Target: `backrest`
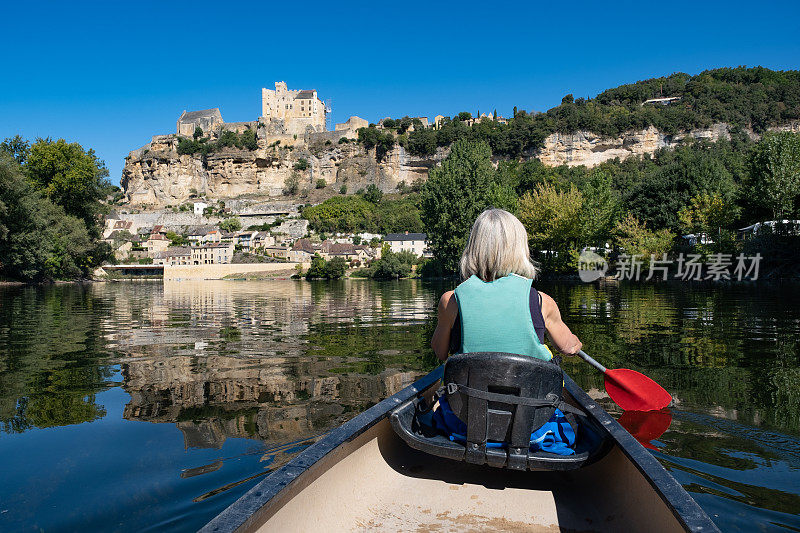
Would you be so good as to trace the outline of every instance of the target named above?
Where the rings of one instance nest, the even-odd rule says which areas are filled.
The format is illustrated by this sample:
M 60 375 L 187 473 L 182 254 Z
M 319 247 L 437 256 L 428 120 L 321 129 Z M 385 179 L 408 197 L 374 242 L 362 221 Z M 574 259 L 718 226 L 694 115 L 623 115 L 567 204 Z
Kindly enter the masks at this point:
M 487 441 L 507 442 L 509 466 L 513 468 L 511 455 L 527 456 L 531 432 L 549 420 L 556 408 L 552 405 L 538 407 L 487 400 L 457 391 L 446 396 L 455 415 L 467 425 L 467 444 L 466 461 L 481 463 L 506 462 L 506 453 L 502 450 L 485 448 Z M 535 399 L 562 398 L 563 372 L 556 363 L 528 356 L 495 352 L 476 352 L 451 356 L 447 361 L 444 370 L 444 383 L 462 385 L 476 390 Z

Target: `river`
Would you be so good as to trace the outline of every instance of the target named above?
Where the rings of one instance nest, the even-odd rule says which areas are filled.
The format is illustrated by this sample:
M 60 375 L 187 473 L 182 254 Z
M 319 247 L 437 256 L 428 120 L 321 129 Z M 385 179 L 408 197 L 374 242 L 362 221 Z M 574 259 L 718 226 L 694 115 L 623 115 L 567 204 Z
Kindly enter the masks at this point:
M 416 281 L 278 281 L 130 282 L 0 288 L 0 531 L 103 531 L 196 530 L 269 473 L 318 439 L 325 432 L 412 382 L 437 364 L 428 345 L 433 330 L 437 297 L 454 284 Z M 556 299 L 567 322 L 584 342 L 585 350 L 609 368 L 630 367 L 646 373 L 673 393 L 677 404 L 666 416 L 667 432 L 646 441 L 653 452 L 724 531 L 800 531 L 800 286 L 795 285 L 581 284 L 546 282 L 536 285 Z M 602 378 L 584 363 L 567 358 L 563 368 L 618 418 L 621 412 L 602 395 Z

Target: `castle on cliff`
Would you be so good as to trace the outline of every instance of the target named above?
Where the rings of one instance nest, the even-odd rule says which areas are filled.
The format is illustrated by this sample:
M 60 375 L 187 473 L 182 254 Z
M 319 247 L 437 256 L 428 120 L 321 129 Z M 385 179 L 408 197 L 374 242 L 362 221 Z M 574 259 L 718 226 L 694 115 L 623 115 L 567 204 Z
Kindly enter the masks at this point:
M 289 90 L 285 81 L 275 82 L 275 90 L 262 88 L 262 120 L 283 120 L 288 134 L 304 134 L 308 128 L 312 128 L 315 132 L 326 131 L 326 115 L 331 111 L 318 96 L 316 90 Z
M 250 127 L 256 130 L 260 123 L 276 134 L 295 135 L 325 132 L 327 115 L 331 112 L 330 106 L 320 99 L 316 89 L 291 90 L 284 81 L 275 82 L 275 90 L 262 88 L 262 110 L 261 117 L 255 121 L 236 123 L 225 123 L 218 108 L 194 111 L 183 111 L 177 122 L 176 133 L 181 136 L 191 136 L 198 127 L 206 133 L 213 133 L 219 130 L 229 130 L 238 131 Z M 335 130 L 350 129 L 352 119 L 357 119 L 359 127 L 367 125 L 365 120 L 352 117 L 348 122 L 337 126 Z

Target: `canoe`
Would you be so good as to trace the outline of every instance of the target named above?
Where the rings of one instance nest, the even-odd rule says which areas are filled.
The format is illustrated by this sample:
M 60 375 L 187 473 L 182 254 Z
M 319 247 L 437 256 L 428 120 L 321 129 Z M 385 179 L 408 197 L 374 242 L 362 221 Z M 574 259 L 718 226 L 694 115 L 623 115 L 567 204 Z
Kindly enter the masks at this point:
M 255 486 L 202 528 L 203 532 L 270 531 L 288 532 L 376 530 L 391 531 L 645 531 L 649 533 L 683 531 L 707 532 L 720 531 L 695 501 L 646 449 L 568 377 L 564 376 L 564 398 L 587 413 L 587 419 L 604 432 L 607 445 L 602 454 L 578 469 L 563 471 L 519 471 L 444 459 L 412 448 L 392 429 L 392 413 L 419 397 L 431 397 L 438 386 L 443 373 L 442 366 L 337 428 Z

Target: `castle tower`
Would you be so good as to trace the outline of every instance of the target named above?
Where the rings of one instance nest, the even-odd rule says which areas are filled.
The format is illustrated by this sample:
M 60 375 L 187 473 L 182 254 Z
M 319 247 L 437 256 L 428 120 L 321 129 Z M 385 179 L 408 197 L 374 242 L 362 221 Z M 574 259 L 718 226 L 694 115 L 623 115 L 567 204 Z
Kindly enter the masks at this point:
M 315 131 L 326 131 L 326 105 L 318 96 L 316 90 L 290 90 L 284 81 L 275 82 L 275 90 L 270 90 L 262 87 L 262 118 L 266 120 L 275 119 L 283 121 L 288 134 L 303 134 L 309 126 Z

